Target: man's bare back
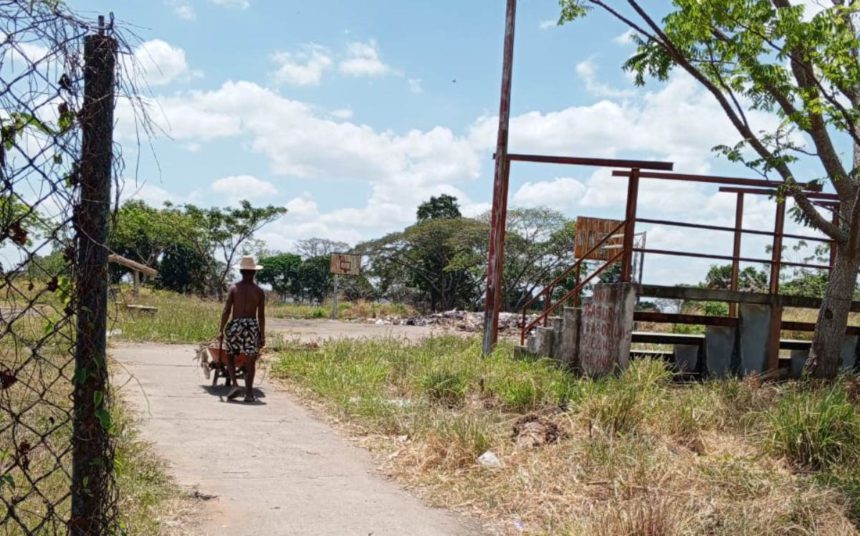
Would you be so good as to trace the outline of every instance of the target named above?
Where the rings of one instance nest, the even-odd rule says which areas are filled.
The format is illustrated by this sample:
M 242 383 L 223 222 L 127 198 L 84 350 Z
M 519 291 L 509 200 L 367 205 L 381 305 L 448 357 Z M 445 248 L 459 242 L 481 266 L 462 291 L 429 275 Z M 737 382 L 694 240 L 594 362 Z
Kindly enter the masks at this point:
M 254 401 L 253 387 L 256 365 L 256 360 L 265 344 L 265 293 L 254 281 L 256 270 L 241 270 L 242 281 L 230 287 L 221 318 L 219 334 L 219 341 L 227 343 L 228 373 L 234 389 L 228 396 L 229 401 L 239 395 L 240 391 L 237 387 L 234 359 L 241 354 L 247 357 L 245 368 L 245 400 L 249 402 Z M 255 265 L 251 259 L 250 264 Z
M 227 305 L 232 305 L 232 318 L 258 318 L 258 311 L 262 309 L 265 297 L 264 292 L 256 283 L 252 282 L 241 281 L 231 287 L 228 294 Z

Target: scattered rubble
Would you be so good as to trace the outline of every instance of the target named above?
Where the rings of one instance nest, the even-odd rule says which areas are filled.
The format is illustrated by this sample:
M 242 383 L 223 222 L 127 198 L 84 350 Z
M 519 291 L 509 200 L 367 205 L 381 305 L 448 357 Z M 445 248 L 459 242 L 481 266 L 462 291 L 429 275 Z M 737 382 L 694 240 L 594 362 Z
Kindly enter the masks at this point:
M 479 464 L 485 467 L 495 468 L 499 468 L 503 467 L 501 460 L 491 451 L 486 451 L 477 460 Z
M 558 442 L 564 435 L 564 434 L 557 424 L 543 417 L 533 414 L 529 414 L 524 416 L 517 420 L 513 427 L 513 438 L 519 448 L 532 448 L 541 446 L 546 444 Z
M 403 318 L 399 317 L 366 318 L 365 322 L 377 325 L 437 326 L 471 332 L 480 332 L 483 328 L 483 313 L 455 310 L 420 316 Z M 520 329 L 522 321 L 522 314 L 502 312 L 499 316 L 499 327 L 500 331 L 516 330 Z M 532 321 L 536 316 L 530 316 L 527 320 Z

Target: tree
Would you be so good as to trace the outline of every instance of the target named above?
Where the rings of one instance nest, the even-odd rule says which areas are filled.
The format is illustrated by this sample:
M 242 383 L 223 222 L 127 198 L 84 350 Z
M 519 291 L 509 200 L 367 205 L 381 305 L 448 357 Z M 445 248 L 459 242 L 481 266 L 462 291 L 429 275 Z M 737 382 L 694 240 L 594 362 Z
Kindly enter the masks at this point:
M 327 257 L 334 253 L 342 253 L 347 252 L 350 248 L 349 244 L 344 242 L 321 238 L 311 238 L 297 241 L 296 250 L 301 257 L 307 259 L 315 257 Z
M 112 252 L 152 267 L 156 267 L 165 251 L 173 247 L 188 251 L 199 230 L 188 216 L 170 205 L 160 209 L 152 207 L 140 200 L 130 200 L 121 206 L 112 222 L 109 237 L 109 245 Z M 127 268 L 113 264 L 111 270 L 113 278 L 116 282 L 125 274 L 129 272 Z M 196 256 L 198 261 L 203 257 L 199 252 Z
M 193 293 L 203 295 L 207 292 L 207 271 L 210 264 L 210 259 L 201 255 L 199 251 L 187 243 L 177 242 L 166 247 L 158 264 L 158 274 L 155 281 L 156 287 L 179 293 Z
M 462 217 L 459 207 L 459 204 L 456 197 L 447 194 L 443 194 L 438 197 L 432 197 L 427 201 L 418 206 L 417 213 L 417 221 L 421 222 L 433 219 L 454 219 Z
M 739 271 L 738 278 L 738 290 L 750 292 L 767 292 L 769 288 L 768 281 L 768 274 L 762 270 L 757 270 L 753 267 L 747 267 Z M 732 265 L 712 265 L 702 285 L 707 288 L 716 289 L 731 289 L 731 283 Z
M 330 257 L 326 256 L 319 256 L 304 260 L 299 267 L 298 274 L 302 295 L 312 301 L 321 303 L 331 288 Z
M 258 273 L 257 280 L 262 283 L 271 285 L 273 290 L 278 293 L 282 299 L 289 295 L 297 297 L 300 295 L 302 288 L 301 281 L 299 277 L 302 260 L 299 255 L 288 253 L 282 253 L 263 258 L 259 261 L 263 269 Z
M 213 289 L 220 299 L 226 289 L 226 283 L 238 255 L 242 252 L 241 248 L 250 242 L 257 231 L 286 213 L 286 208 L 276 206 L 254 207 L 248 201 L 242 200 L 239 207 L 212 208 L 204 209 L 191 205 L 184 205 L 184 212 L 195 222 L 195 231 L 187 237 L 200 254 L 205 256 L 210 260 L 207 272 L 209 285 Z
M 734 145 L 715 148 L 732 161 L 741 162 L 766 176 L 776 175 L 787 184 L 780 195 L 793 197 L 796 203 L 795 218 L 827 234 L 837 244 L 837 252 L 818 317 L 808 367 L 814 377 L 834 377 L 839 370 L 841 345 L 846 331 L 850 302 L 844 298 L 853 294 L 860 265 L 860 119 L 860 43 L 857 26 L 860 4 L 841 0 L 821 2 L 823 9 L 810 18 L 798 0 L 673 0 L 670 12 L 659 22 L 653 10 L 637 0 L 561 0 L 561 23 L 577 19 L 594 7 L 605 10 L 635 32 L 638 50 L 624 66 L 635 74 L 637 84 L 644 84 L 646 75 L 667 81 L 674 68 L 681 68 L 711 93 L 744 141 Z M 823 170 L 823 179 L 833 187 L 840 201 L 835 220 L 820 211 L 797 185 L 798 171 L 811 160 Z M 781 120 L 777 128 L 763 132 L 750 123 L 750 111 L 772 112 Z M 842 147 L 851 147 L 850 158 L 839 155 Z
M 403 297 L 413 296 L 415 305 L 427 306 L 433 311 L 458 307 L 472 307 L 481 289 L 481 280 L 475 277 L 474 265 L 475 249 L 479 243 L 486 243 L 486 225 L 473 219 L 461 218 L 456 219 L 430 219 L 415 224 L 400 232 L 390 234 L 380 239 L 360 244 L 355 248 L 360 252 L 369 256 L 370 273 L 380 281 L 381 290 L 387 294 L 394 292 Z

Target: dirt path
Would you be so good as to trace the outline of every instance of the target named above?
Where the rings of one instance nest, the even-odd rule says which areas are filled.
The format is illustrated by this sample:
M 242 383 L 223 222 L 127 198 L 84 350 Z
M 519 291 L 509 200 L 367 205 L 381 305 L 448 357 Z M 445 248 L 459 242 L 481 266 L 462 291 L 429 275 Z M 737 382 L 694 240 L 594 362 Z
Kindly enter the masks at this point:
M 217 498 L 202 504 L 200 523 L 193 534 L 211 536 L 298 535 L 415 536 L 478 535 L 480 530 L 452 513 L 430 509 L 395 484 L 376 474 L 368 452 L 350 444 L 287 395 L 264 380 L 260 386 L 262 398 L 258 405 L 223 402 L 224 387 L 211 388 L 193 361 L 194 347 L 185 346 L 121 344 L 110 352 L 129 372 L 119 372 L 114 379 L 123 396 L 142 414 L 143 436 L 154 444 L 157 454 L 169 462 L 169 469 L 180 485 Z

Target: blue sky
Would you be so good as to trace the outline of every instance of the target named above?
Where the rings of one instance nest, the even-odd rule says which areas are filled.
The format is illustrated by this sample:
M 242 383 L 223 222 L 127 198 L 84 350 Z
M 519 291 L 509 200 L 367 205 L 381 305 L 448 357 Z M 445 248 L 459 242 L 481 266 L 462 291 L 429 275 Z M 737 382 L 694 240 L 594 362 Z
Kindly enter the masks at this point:
M 70 6 L 89 15 L 112 11 L 135 35 L 136 81 L 146 90 L 149 115 L 163 132 L 138 152 L 128 104 L 119 103 L 118 134 L 127 161 L 124 195 L 157 204 L 166 201 L 225 206 L 242 198 L 286 206 L 290 213 L 260 234 L 272 249 L 288 250 L 297 239 L 320 236 L 354 243 L 405 227 L 414 220 L 415 206 L 432 195 L 456 194 L 467 215 L 477 215 L 489 208 L 501 67 L 504 2 L 485 0 L 423 2 L 395 0 L 293 2 L 266 0 L 151 0 L 144 2 L 69 0 Z M 672 160 L 680 172 L 749 174 L 713 158 L 710 147 L 738 140 L 710 97 L 684 76 L 637 90 L 619 67 L 632 50 L 621 25 L 598 13 L 577 24 L 557 27 L 558 5 L 555 0 L 520 1 L 515 59 L 511 150 L 519 152 Z M 512 207 L 548 205 L 568 215 L 622 217 L 625 182 L 596 169 L 522 165 L 515 167 L 510 190 Z M 730 223 L 735 199 L 711 188 L 669 183 L 647 184 L 642 192 L 643 214 L 692 221 Z M 649 245 L 729 253 L 731 237 L 698 236 L 666 228 L 649 229 Z M 646 263 L 646 277 L 657 282 L 700 280 L 709 264 L 656 258 Z M 750 227 L 769 227 L 774 208 L 769 200 L 756 199 L 747 204 Z M 763 256 L 763 243 L 749 240 L 746 255 Z M 754 117 L 763 127 L 774 123 L 772 117 Z

